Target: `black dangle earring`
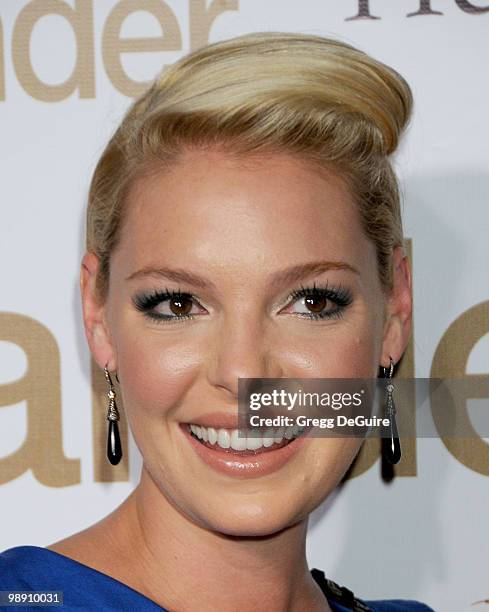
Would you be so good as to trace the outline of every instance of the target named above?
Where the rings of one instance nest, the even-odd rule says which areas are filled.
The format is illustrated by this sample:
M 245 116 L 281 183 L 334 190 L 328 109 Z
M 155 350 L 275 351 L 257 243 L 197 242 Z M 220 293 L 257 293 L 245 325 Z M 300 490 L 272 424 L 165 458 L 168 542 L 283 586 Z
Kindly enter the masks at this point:
M 109 401 L 107 415 L 107 419 L 109 423 L 107 445 L 107 458 L 112 465 L 117 465 L 120 461 L 122 457 L 122 450 L 120 437 L 119 433 L 118 422 L 120 418 L 115 399 L 116 395 L 112 380 L 106 365 L 104 369 L 106 379 L 109 385 L 109 390 L 107 394 Z
M 389 430 L 390 438 L 387 444 L 382 445 L 385 458 L 390 464 L 397 464 L 401 457 L 401 448 L 397 426 L 395 415 L 396 414 L 396 410 L 393 398 L 393 394 L 394 386 L 392 382 L 392 377 L 394 366 L 392 358 L 390 356 L 390 364 L 389 368 L 383 367 L 384 373 L 384 378 L 389 378 L 386 388 L 386 398 L 384 410 L 384 417 L 389 419 Z

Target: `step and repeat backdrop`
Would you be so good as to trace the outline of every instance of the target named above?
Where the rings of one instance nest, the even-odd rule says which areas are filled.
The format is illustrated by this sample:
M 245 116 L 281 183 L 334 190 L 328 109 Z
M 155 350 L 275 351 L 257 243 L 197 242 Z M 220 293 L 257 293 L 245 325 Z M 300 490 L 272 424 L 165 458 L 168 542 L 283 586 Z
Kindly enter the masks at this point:
M 414 276 L 414 334 L 398 376 L 471 379 L 487 384 L 487 397 L 466 398 L 458 407 L 475 426 L 471 438 L 420 437 L 405 444 L 403 459 L 390 475 L 385 473 L 376 444 L 365 446 L 344 483 L 311 517 L 308 536 L 308 562 L 365 598 L 417 598 L 444 612 L 489 610 L 489 442 L 475 425 L 489 407 L 489 0 L 73 0 L 3 0 L 0 4 L 0 365 L 0 550 L 23 544 L 47 545 L 97 521 L 121 503 L 138 482 L 142 459 L 123 423 L 124 461 L 114 469 L 105 459 L 106 413 L 105 382 L 91 362 L 83 333 L 78 286 L 79 266 L 84 244 L 84 212 L 91 173 L 102 149 L 134 97 L 143 91 L 152 77 L 190 50 L 211 42 L 254 31 L 283 30 L 330 36 L 351 43 L 397 69 L 411 85 L 416 103 L 412 123 L 395 162 L 402 186 L 404 227 Z M 430 415 L 430 402 L 422 407 Z

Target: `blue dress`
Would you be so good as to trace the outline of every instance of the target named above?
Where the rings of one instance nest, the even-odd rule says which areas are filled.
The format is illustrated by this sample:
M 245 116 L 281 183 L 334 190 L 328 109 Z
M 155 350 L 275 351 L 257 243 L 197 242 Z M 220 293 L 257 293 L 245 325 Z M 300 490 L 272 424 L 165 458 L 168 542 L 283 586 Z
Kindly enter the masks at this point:
M 7 550 L 0 554 L 0 591 L 63 591 L 63 605 L 21 606 L 21 610 L 30 610 L 37 612 L 48 610 L 61 612 L 65 610 L 73 611 L 122 612 L 169 612 L 145 596 L 119 581 L 107 575 L 56 552 L 37 546 L 18 546 Z M 360 612 L 435 612 L 431 608 L 415 601 L 401 600 L 363 601 L 356 599 L 350 591 L 326 579 L 320 570 L 314 569 L 310 572 L 323 591 L 333 612 L 347 612 L 353 610 Z

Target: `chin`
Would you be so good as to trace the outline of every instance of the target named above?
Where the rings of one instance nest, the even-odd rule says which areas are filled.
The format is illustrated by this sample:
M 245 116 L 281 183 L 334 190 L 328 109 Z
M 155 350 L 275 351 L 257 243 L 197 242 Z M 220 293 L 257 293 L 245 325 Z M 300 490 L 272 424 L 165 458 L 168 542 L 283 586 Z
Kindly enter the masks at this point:
M 207 529 L 229 536 L 242 537 L 258 537 L 269 536 L 288 528 L 306 518 L 311 509 L 304 506 L 304 496 L 293 503 L 285 503 L 282 496 L 276 495 L 274 500 L 270 501 L 270 494 L 263 496 L 257 494 L 254 498 L 226 500 L 224 496 L 220 501 L 219 505 L 203 505 L 199 508 L 195 508 L 193 514 L 198 523 Z
M 237 537 L 267 537 L 282 531 L 290 527 L 300 521 L 303 517 L 299 517 L 294 513 L 284 513 L 276 514 L 272 512 L 256 512 L 256 506 L 252 512 L 233 512 L 217 517 L 213 517 L 210 521 L 206 523 L 206 527 L 212 529 L 212 531 L 228 536 Z

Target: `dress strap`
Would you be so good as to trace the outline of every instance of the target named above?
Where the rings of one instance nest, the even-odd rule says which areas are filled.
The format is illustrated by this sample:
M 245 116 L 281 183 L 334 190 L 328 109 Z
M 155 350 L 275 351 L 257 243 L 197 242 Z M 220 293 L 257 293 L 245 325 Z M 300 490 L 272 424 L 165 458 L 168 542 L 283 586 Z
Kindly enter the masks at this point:
M 346 607 L 354 612 L 372 612 L 371 608 L 364 602 L 358 599 L 354 596 L 353 592 L 345 587 L 341 587 L 333 581 L 326 578 L 324 572 L 315 568 L 314 567 L 311 571 L 312 576 L 320 587 L 327 599 L 330 599 Z

